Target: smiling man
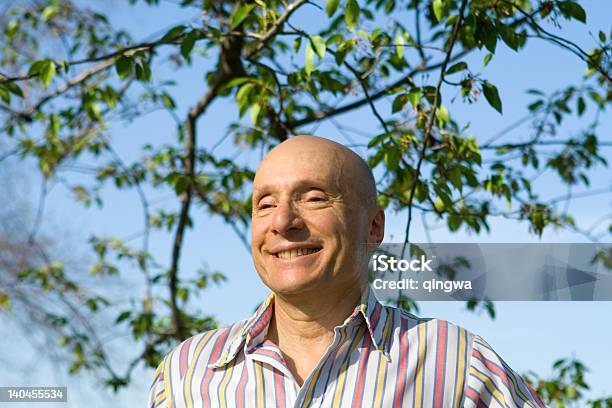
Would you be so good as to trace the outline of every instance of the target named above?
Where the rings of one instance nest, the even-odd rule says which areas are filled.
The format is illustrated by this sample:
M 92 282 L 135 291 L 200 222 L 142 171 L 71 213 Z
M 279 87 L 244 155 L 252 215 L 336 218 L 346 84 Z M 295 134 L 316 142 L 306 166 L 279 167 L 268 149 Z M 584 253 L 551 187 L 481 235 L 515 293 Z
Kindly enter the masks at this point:
M 312 136 L 297 136 L 282 143 L 270 151 L 258 168 L 253 185 L 252 256 L 258 275 L 272 293 L 251 318 L 189 338 L 167 355 L 157 369 L 149 398 L 149 407 L 461 407 L 486 407 L 544 406 L 534 391 L 494 353 L 482 339 L 457 326 L 442 320 L 419 318 L 378 302 L 367 285 L 369 249 L 381 243 L 384 235 L 384 212 L 377 204 L 374 178 L 366 162 L 349 149 L 332 141 Z

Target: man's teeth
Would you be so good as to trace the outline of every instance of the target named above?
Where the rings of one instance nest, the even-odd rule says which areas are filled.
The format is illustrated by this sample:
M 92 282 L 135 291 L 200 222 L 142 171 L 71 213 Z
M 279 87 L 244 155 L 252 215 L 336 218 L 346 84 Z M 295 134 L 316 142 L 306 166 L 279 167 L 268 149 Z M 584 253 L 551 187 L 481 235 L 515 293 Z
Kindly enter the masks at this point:
M 278 252 L 277 255 L 280 258 L 286 259 L 290 259 L 299 256 L 311 254 L 319 251 L 321 249 L 317 248 L 297 248 L 299 249 L 295 249 Z

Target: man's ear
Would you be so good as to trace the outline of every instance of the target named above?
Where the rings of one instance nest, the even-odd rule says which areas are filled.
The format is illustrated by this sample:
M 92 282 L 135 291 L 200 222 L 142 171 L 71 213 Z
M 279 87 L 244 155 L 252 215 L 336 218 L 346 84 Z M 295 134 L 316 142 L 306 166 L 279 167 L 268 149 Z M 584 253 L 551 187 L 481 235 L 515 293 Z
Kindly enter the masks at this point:
M 371 221 L 369 235 L 369 243 L 379 245 L 383 241 L 385 228 L 385 215 L 384 211 L 381 207 L 377 207 L 375 214 Z

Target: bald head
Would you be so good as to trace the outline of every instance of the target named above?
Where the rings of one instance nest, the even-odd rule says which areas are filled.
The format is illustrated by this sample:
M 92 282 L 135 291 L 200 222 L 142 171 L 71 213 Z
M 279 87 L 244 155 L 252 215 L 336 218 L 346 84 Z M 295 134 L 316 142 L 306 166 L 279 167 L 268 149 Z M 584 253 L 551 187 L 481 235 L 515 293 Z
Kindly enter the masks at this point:
M 283 161 L 288 166 L 284 167 L 289 170 L 294 169 L 296 165 L 304 163 L 317 166 L 322 171 L 329 168 L 333 171 L 339 188 L 356 197 L 361 205 L 365 205 L 369 209 L 377 208 L 377 198 L 375 180 L 371 170 L 365 160 L 347 147 L 333 141 L 320 137 L 308 135 L 299 135 L 286 140 L 271 150 L 264 158 L 260 164 L 257 173 L 271 162 Z M 265 181 L 259 180 L 256 173 L 256 181 Z
M 255 266 L 263 282 L 277 294 L 312 297 L 319 300 L 322 295 L 340 298 L 350 290 L 358 292 L 367 279 L 368 263 L 371 252 L 371 244 L 378 245 L 384 239 L 384 212 L 376 203 L 376 190 L 371 170 L 359 156 L 346 147 L 323 138 L 311 136 L 297 136 L 275 146 L 262 161 L 256 173 L 253 185 L 252 240 L 252 253 Z

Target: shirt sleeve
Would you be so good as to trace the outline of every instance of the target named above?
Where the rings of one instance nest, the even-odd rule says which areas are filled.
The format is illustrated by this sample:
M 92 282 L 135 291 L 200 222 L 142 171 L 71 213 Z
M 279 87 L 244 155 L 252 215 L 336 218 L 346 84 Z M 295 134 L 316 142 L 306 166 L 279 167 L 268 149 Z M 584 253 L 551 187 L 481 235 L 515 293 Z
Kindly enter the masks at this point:
M 156 369 L 153 382 L 149 390 L 149 394 L 147 408 L 168 408 L 167 396 L 166 395 L 164 380 L 164 368 L 165 358 L 159 365 Z
M 508 366 L 482 338 L 474 336 L 468 374 L 468 379 L 465 390 L 464 407 L 487 407 L 492 408 L 503 407 L 547 407 L 533 389 L 525 380 Z

